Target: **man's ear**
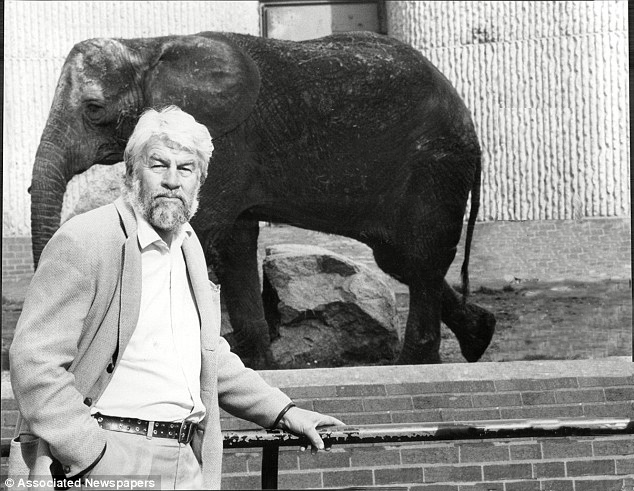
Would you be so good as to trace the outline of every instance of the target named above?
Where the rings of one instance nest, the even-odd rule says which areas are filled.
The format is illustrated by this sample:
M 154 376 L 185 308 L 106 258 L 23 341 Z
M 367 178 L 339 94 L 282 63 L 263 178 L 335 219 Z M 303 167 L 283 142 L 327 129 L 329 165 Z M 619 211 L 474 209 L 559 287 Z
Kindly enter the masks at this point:
M 255 62 L 240 48 L 220 35 L 210 38 L 197 35 L 172 37 L 166 38 L 155 61 L 148 70 L 145 82 L 145 93 L 148 106 L 157 108 L 172 104 L 191 114 L 198 122 L 207 126 L 213 139 L 236 127 L 249 116 L 258 98 L 260 87 L 260 74 Z

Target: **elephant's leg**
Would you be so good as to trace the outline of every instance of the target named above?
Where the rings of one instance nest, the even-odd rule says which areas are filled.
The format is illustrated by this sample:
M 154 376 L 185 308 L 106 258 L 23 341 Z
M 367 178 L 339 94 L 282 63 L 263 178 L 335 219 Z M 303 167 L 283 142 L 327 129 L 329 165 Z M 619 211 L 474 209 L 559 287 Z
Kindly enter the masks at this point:
M 427 280 L 410 284 L 409 314 L 407 320 L 403 346 L 396 363 L 400 364 L 441 363 L 439 352 L 440 345 L 441 301 L 441 282 Z
M 425 318 L 419 318 L 425 310 L 425 304 L 436 300 L 436 296 L 428 292 L 416 293 L 417 285 L 425 281 L 430 282 L 428 277 L 442 278 L 431 286 L 436 285 L 440 294 L 438 300 L 441 306 L 440 315 L 442 320 L 456 336 L 459 342 L 462 353 L 466 360 L 472 362 L 479 359 L 487 348 L 493 335 L 496 321 L 494 315 L 485 309 L 474 304 L 464 303 L 461 295 L 452 288 L 443 278 L 442 270 L 433 270 L 427 274 L 413 274 L 423 270 L 419 267 L 410 264 L 405 257 L 401 256 L 392 247 L 378 246 L 373 246 L 374 256 L 378 265 L 387 273 L 408 285 L 410 289 L 410 309 L 406 327 L 406 336 L 400 362 L 415 363 L 423 363 L 436 362 L 437 356 L 427 355 L 430 360 L 412 359 L 412 355 L 405 352 L 412 350 L 411 345 L 421 344 L 423 340 L 417 341 L 415 337 L 415 325 L 425 326 Z M 427 332 L 422 336 L 430 336 Z
M 488 347 L 495 330 L 496 318 L 491 312 L 477 305 L 464 302 L 462 296 L 451 287 L 447 282 L 443 280 L 442 297 L 442 320 L 457 337 L 463 355 L 467 361 L 474 362 L 478 360 Z
M 234 349 L 247 366 L 255 369 L 272 368 L 269 327 L 265 319 L 258 271 L 257 248 L 257 241 L 259 233 L 258 221 L 242 219 L 237 220 L 231 230 L 223 241 L 221 249 L 221 256 L 222 270 L 220 276 L 223 294 L 236 342 Z
M 407 319 L 403 346 L 396 363 L 403 364 L 440 363 L 439 349 L 440 345 L 440 332 L 442 305 L 442 286 L 444 274 L 442 270 L 426 268 L 425 262 L 403 254 L 393 247 L 383 244 L 371 244 L 377 265 L 388 274 L 409 286 L 409 313 Z

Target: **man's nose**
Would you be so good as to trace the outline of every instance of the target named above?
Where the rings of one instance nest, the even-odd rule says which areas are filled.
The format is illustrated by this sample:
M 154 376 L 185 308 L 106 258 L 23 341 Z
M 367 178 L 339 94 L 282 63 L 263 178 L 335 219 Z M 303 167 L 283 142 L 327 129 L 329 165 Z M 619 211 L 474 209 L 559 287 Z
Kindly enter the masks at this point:
M 171 166 L 167 169 L 166 169 L 163 175 L 163 184 L 166 188 L 171 189 L 175 189 L 181 186 L 180 177 L 178 170 L 175 166 Z

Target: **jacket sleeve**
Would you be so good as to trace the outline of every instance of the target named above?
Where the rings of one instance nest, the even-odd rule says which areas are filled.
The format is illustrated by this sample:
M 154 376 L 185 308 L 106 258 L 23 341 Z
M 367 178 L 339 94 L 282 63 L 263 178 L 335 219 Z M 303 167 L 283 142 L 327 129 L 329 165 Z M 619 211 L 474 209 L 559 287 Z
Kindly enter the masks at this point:
M 220 336 L 218 347 L 218 395 L 220 407 L 235 416 L 255 423 L 266 428 L 270 428 L 276 420 L 281 411 L 291 402 L 290 398 L 278 389 L 271 386 L 261 378 L 259 374 L 253 370 L 246 367 L 237 355 L 231 352 L 227 341 Z
M 77 354 L 79 341 L 95 290 L 95 279 L 89 258 L 94 257 L 94 253 L 88 254 L 80 240 L 75 238 L 72 227 L 62 227 L 49 242 L 43 251 L 40 262 L 29 287 L 10 350 L 11 382 L 19 410 L 34 434 L 47 442 L 53 456 L 58 460 L 66 476 L 72 476 L 80 473 L 98 459 L 106 443 L 104 432 L 90 415 L 90 410 L 83 402 L 83 397 L 76 388 L 74 375 L 68 370 Z

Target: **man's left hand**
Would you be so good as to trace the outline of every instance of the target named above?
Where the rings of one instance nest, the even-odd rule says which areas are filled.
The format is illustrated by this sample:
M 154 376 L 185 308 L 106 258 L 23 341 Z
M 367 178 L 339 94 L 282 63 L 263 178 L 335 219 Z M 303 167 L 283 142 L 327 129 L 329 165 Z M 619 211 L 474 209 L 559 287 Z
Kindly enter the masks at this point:
M 292 407 L 284 415 L 280 421 L 279 427 L 296 435 L 302 435 L 306 437 L 310 440 L 313 454 L 320 450 L 330 451 L 330 447 L 325 447 L 324 443 L 316 429 L 317 427 L 328 426 L 342 426 L 346 424 L 333 417 L 315 412 L 306 410 L 296 407 Z M 307 447 L 300 447 L 303 452 Z

